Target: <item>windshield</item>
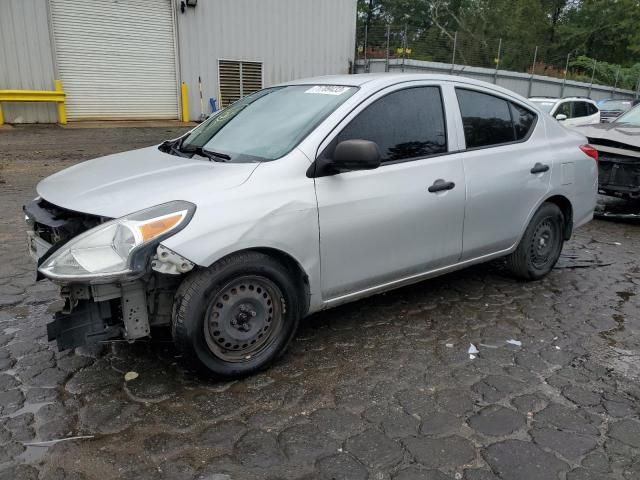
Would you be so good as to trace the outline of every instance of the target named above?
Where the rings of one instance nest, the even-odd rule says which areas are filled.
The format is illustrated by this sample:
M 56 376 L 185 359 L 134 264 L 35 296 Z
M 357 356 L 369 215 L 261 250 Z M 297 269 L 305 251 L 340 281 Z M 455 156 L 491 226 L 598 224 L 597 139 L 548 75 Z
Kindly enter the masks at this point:
M 629 110 L 632 106 L 632 102 L 623 100 L 605 100 L 600 103 L 599 108 L 606 111 L 625 111 Z
M 556 103 L 555 101 L 549 100 L 531 100 L 543 111 L 549 113 L 553 107 Z
M 179 148 L 183 153 L 202 153 L 213 152 L 232 162 L 265 161 L 275 160 L 290 152 L 308 133 L 356 91 L 355 87 L 331 85 L 298 85 L 268 88 L 243 98 L 212 116 L 183 139 Z
M 614 121 L 616 123 L 622 123 L 629 124 L 635 126 L 640 126 L 640 104 L 632 109 L 623 114 Z

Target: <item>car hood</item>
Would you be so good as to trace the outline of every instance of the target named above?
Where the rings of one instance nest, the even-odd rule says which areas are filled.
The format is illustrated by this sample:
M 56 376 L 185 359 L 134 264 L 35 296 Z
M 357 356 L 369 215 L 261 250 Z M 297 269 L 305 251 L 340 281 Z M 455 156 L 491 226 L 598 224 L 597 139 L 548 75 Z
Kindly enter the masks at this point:
M 74 211 L 115 218 L 149 207 L 175 200 L 187 200 L 197 205 L 199 200 L 210 197 L 216 192 L 236 187 L 246 181 L 259 163 L 231 163 L 211 162 L 207 160 L 185 158 L 164 153 L 154 146 L 107 156 L 84 162 L 61 171 L 42 180 L 37 187 L 38 195 L 52 204 Z
M 615 142 L 635 147 L 640 147 L 640 126 L 618 122 L 604 123 L 578 127 L 574 129 L 588 138 L 596 144 L 596 140 L 601 139 Z

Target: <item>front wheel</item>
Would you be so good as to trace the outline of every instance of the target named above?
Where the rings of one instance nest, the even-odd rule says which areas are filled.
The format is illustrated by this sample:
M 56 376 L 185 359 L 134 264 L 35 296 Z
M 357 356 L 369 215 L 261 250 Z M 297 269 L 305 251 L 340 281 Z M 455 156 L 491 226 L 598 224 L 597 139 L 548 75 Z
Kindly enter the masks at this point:
M 559 258 L 564 242 L 564 225 L 565 221 L 563 213 L 557 205 L 550 203 L 544 203 L 533 216 L 516 250 L 507 257 L 507 265 L 509 269 L 516 277 L 527 280 L 535 280 L 543 278 L 552 270 Z
M 172 323 L 172 331 L 175 342 L 187 361 L 196 366 L 204 367 L 215 374 L 227 377 L 239 377 L 249 375 L 266 367 L 285 350 L 296 331 L 301 314 L 299 296 L 290 271 L 272 258 L 259 252 L 247 252 L 228 257 L 207 269 L 195 272 L 184 280 L 176 293 Z

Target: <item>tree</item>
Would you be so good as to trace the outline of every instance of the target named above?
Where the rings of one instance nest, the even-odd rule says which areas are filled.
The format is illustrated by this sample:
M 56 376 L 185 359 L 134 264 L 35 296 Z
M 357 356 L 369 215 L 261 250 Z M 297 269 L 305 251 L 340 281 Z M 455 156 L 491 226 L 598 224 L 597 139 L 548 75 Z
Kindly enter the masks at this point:
M 450 61 L 454 36 L 457 41 L 456 57 L 463 63 L 484 66 L 493 66 L 498 44 L 502 40 L 501 67 L 524 71 L 532 65 L 534 48 L 539 47 L 538 58 L 542 64 L 553 66 L 559 72 L 563 71 L 568 52 L 574 59 L 579 55 L 585 55 L 602 61 L 629 67 L 640 62 L 640 0 L 358 0 L 358 38 L 363 41 L 365 24 L 368 31 L 368 46 L 385 47 L 387 24 L 392 26 L 391 44 L 400 46 L 405 25 L 408 32 L 407 41 L 416 58 L 431 60 Z

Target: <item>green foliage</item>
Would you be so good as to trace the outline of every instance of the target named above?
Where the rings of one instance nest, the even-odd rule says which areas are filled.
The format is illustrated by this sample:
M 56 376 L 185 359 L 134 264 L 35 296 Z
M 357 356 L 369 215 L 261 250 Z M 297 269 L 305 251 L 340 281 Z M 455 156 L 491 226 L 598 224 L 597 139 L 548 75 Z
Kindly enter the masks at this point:
M 595 79 L 601 83 L 613 84 L 619 67 L 619 85 L 623 88 L 634 88 L 640 71 L 640 0 L 358 0 L 358 44 L 363 45 L 365 24 L 367 29 L 369 47 L 382 48 L 386 45 L 387 24 L 392 26 L 389 43 L 393 51 L 402 45 L 405 28 L 407 32 L 407 47 L 412 48 L 411 58 L 449 62 L 451 58 L 453 39 L 457 32 L 456 58 L 463 64 L 494 67 L 499 44 L 501 40 L 500 68 L 527 72 L 533 63 L 534 49 L 538 46 L 536 73 L 540 70 L 553 75 L 563 75 L 568 53 L 571 59 L 570 77 L 590 77 L 593 57 L 597 59 Z
M 599 62 L 587 56 L 582 55 L 570 62 L 570 78 L 582 81 L 590 81 L 592 74 L 596 83 L 607 85 L 614 85 L 617 83 L 618 88 L 635 90 L 640 76 L 640 62 L 628 67 L 623 67 L 619 65 L 606 62 Z

